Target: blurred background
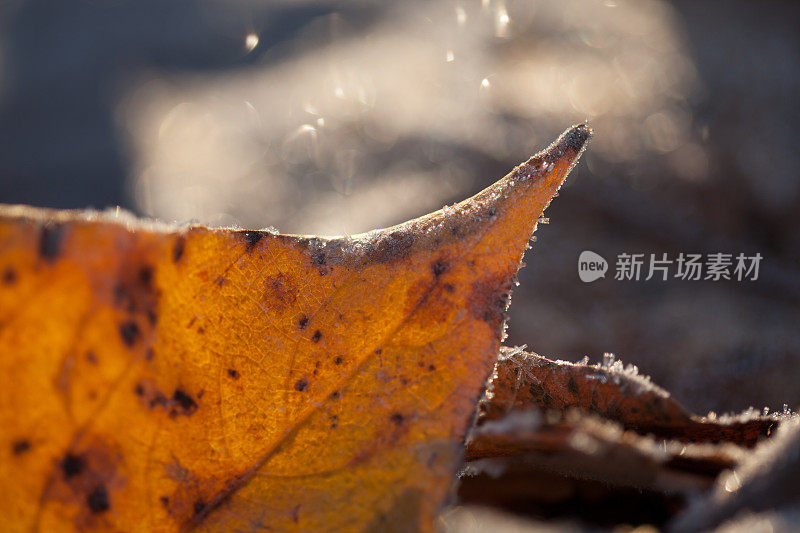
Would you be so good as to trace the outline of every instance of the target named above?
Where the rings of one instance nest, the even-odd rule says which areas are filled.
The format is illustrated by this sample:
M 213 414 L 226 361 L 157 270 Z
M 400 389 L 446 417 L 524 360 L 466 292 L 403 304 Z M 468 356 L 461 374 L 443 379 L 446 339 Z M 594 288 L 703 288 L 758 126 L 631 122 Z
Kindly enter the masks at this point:
M 573 123 L 589 120 L 596 137 L 547 214 L 552 224 L 541 226 L 513 297 L 508 342 L 554 358 L 599 360 L 606 350 L 637 366 L 697 413 L 800 405 L 800 156 L 794 136 L 800 115 L 800 3 L 767 1 L 482 0 L 381 2 L 214 0 L 4 0 L 0 6 L 0 202 L 69 208 L 122 206 L 140 214 L 165 220 L 258 228 L 272 226 L 291 233 L 351 234 L 390 225 L 463 199 L 498 179 Z M 763 257 L 758 281 L 614 281 L 613 268 L 618 253 L 681 253 L 760 253 Z M 588 248 L 612 263 L 607 278 L 585 285 L 577 276 L 577 255 Z

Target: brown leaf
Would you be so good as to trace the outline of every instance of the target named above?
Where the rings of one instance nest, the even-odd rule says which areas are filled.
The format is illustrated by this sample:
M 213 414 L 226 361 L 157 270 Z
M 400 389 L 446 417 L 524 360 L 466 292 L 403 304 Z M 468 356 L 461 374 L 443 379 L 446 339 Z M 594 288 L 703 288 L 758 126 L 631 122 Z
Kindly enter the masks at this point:
M 591 365 L 555 361 L 517 349 L 503 348 L 484 396 L 479 405 L 479 415 L 466 443 L 468 461 L 459 484 L 459 498 L 461 503 L 491 505 L 539 517 L 577 517 L 592 524 L 641 523 L 664 525 L 712 485 L 722 472 L 736 467 L 751 454 L 746 448 L 757 445 L 786 419 L 787 415 L 744 415 L 701 419 L 689 415 L 677 402 L 634 368 L 606 356 L 603 364 Z
M 750 447 L 769 435 L 780 424 L 781 416 L 749 412 L 734 416 L 720 416 L 698 417 L 690 414 L 663 389 L 652 383 L 649 378 L 640 374 L 634 365 L 625 366 L 609 354 L 603 363 L 595 364 L 555 361 L 517 349 L 504 348 L 480 406 L 480 420 L 491 420 L 501 418 L 510 410 L 527 408 L 533 406 L 561 412 L 576 409 L 618 422 L 623 428 L 658 437 L 686 442 L 727 442 Z
M 617 523 L 664 523 L 682 509 L 688 500 L 711 486 L 719 473 L 736 465 L 746 455 L 743 448 L 730 444 L 700 444 L 657 440 L 624 430 L 618 424 L 575 412 L 564 415 L 552 413 L 547 415 L 534 408 L 526 411 L 513 411 L 501 419 L 487 421 L 474 427 L 467 441 L 467 463 L 460 480 L 459 502 L 494 506 L 540 517 L 566 516 L 579 517 L 584 521 L 609 525 Z

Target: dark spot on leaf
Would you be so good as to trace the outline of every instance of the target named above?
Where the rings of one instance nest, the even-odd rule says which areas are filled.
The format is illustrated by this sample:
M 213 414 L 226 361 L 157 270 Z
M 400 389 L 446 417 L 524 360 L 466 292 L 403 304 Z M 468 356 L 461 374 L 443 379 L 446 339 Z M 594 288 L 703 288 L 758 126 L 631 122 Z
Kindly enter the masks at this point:
M 194 399 L 184 391 L 181 389 L 176 389 L 173 394 L 172 399 L 183 411 L 185 415 L 189 416 L 195 412 L 198 406 Z
M 435 277 L 437 277 L 441 275 L 449 269 L 449 265 L 444 259 L 439 259 L 431 265 L 431 269 Z
M 146 352 L 145 356 L 146 360 L 150 361 L 153 360 L 153 359 L 155 355 L 154 351 L 152 349 L 148 349 Z
M 238 379 L 240 376 L 239 372 L 236 370 L 231 368 L 227 370 L 228 375 L 233 379 Z
M 542 406 L 546 407 L 550 407 L 553 403 L 553 400 L 549 393 L 545 392 L 543 392 L 539 398 L 539 402 Z
M 25 439 L 15 440 L 12 444 L 12 451 L 14 455 L 20 455 L 30 450 L 32 446 L 29 440 Z
M 451 284 L 450 285 L 449 283 L 444 285 L 444 288 L 447 292 L 452 293 L 455 291 L 455 287 Z
M 175 242 L 173 249 L 173 261 L 177 263 L 182 257 L 184 253 L 185 247 L 185 243 L 186 239 L 183 237 L 178 237 Z
M 89 509 L 94 513 L 100 513 L 108 510 L 110 506 L 109 497 L 106 487 L 102 484 L 97 486 L 88 494 L 86 499 Z
M 377 355 L 378 355 L 382 354 L 382 350 L 381 348 L 377 348 L 374 353 Z
M 245 247 L 247 252 L 252 252 L 252 251 L 260 240 L 263 238 L 263 233 L 259 231 L 242 231 L 237 233 L 245 242 Z
M 63 243 L 64 231 L 63 227 L 59 224 L 53 224 L 49 223 L 41 228 L 39 247 L 39 253 L 41 257 L 48 261 L 52 261 L 56 259 L 61 252 Z
M 123 285 L 118 283 L 113 287 L 114 299 L 115 305 L 119 306 L 123 304 L 123 303 L 127 298 L 127 294 L 125 289 Z
M 568 390 L 574 395 L 578 393 L 578 387 L 574 377 L 570 376 L 567 385 Z
M 145 391 L 143 386 L 140 382 L 134 387 L 134 391 L 137 396 L 143 396 Z
M 127 321 L 119 325 L 119 334 L 123 341 L 128 347 L 132 347 L 136 343 L 140 336 L 141 332 L 137 323 L 133 321 Z
M 224 276 L 220 276 L 215 280 L 215 284 L 220 287 L 222 287 L 226 282 L 227 281 L 225 277 Z
M 325 263 L 326 258 L 324 252 L 320 250 L 316 250 L 312 255 L 312 262 L 317 265 L 324 265 Z
M 269 307 L 282 307 L 287 310 L 292 309 L 297 300 L 298 290 L 291 278 L 282 274 L 277 274 L 276 276 L 265 279 L 264 283 L 265 287 L 264 297 L 267 302 Z
M 138 308 L 136 294 L 132 292 L 122 283 L 117 283 L 113 289 L 114 304 L 130 313 L 136 313 Z
M 301 392 L 306 390 L 308 386 L 308 380 L 305 378 L 301 378 L 296 382 L 294 386 L 295 390 L 300 391 L 302 391 Z
M 428 370 L 431 371 L 435 371 L 436 369 L 435 365 L 431 364 L 428 366 Z
M 153 267 L 149 265 L 145 265 L 140 269 L 139 274 L 139 280 L 143 285 L 148 286 L 152 283 L 153 275 Z
M 197 333 L 202 335 L 205 334 L 205 329 L 202 327 L 198 327 L 197 332 Z
M 340 398 L 341 396 L 341 395 L 340 391 L 333 391 L 330 396 L 331 399 L 336 400 Z
M 88 351 L 86 354 L 86 359 L 90 364 L 95 365 L 98 363 L 98 359 L 93 351 Z
M 206 503 L 201 500 L 197 500 L 194 504 L 194 511 L 195 515 L 198 515 L 203 512 L 206 507 Z
M 69 453 L 62 458 L 60 465 L 65 479 L 68 479 L 81 474 L 86 467 L 84 457 Z
M 167 404 L 167 400 L 165 396 L 161 392 L 157 392 L 150 400 L 149 405 L 151 409 L 157 405 L 163 406 Z
M 312 337 L 311 340 L 316 343 L 317 341 L 318 343 L 322 336 L 322 334 L 320 330 L 316 330 L 316 331 Z
M 307 325 L 309 321 L 309 317 L 306 315 L 302 315 L 298 321 L 298 326 L 300 330 L 304 329 Z
M 9 266 L 4 270 L 2 278 L 4 285 L 11 285 L 15 283 L 17 279 L 17 273 L 14 268 Z
M 166 507 L 170 505 L 169 504 L 170 500 L 168 496 L 160 496 L 159 500 L 162 506 Z
M 341 356 L 337 356 L 336 358 L 335 356 L 334 362 L 336 365 L 340 365 L 343 361 L 343 359 Z
M 491 208 L 487 209 L 484 216 L 487 218 L 490 218 L 496 215 L 496 211 L 494 208 Z
M 405 418 L 401 413 L 395 413 L 391 415 L 390 420 L 397 425 L 400 425 L 404 422 Z

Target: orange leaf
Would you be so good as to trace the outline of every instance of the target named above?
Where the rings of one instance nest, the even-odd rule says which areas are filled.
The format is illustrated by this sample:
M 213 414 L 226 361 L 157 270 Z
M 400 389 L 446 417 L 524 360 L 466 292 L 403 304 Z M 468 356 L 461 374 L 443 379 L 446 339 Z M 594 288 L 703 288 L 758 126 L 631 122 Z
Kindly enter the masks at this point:
M 183 230 L 91 213 L 77 214 L 7 206 L 0 217 L 0 361 L 9 385 L 1 391 L 0 514 L 3 530 L 65 529 L 177 530 L 182 528 L 307 530 L 380 528 L 388 521 L 413 529 L 429 529 L 461 458 L 463 436 L 498 350 L 512 283 L 536 221 L 579 156 L 590 133 L 583 124 L 567 131 L 557 142 L 472 199 L 405 224 L 349 238 L 320 238 L 194 227 Z

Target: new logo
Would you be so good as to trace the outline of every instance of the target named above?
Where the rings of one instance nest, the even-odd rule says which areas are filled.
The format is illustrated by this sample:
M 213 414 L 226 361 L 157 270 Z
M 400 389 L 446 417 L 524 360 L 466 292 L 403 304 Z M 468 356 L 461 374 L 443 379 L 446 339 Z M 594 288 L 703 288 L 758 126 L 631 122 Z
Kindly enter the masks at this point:
M 604 278 L 608 268 L 608 262 L 601 256 L 594 252 L 586 250 L 581 253 L 578 259 L 578 274 L 581 280 L 586 283 L 592 282 L 600 278 Z

